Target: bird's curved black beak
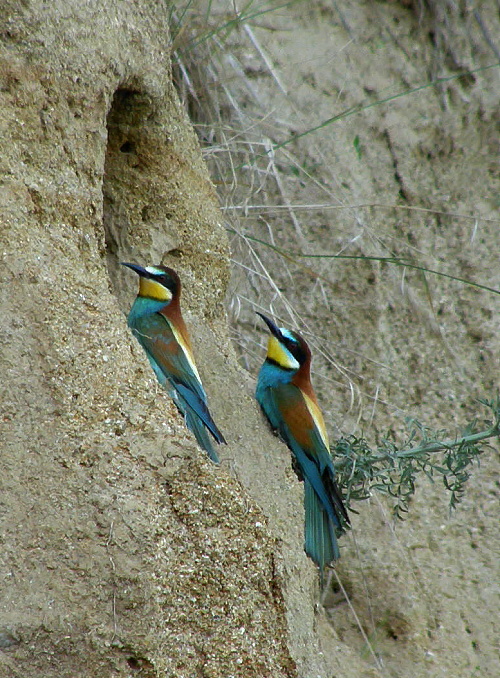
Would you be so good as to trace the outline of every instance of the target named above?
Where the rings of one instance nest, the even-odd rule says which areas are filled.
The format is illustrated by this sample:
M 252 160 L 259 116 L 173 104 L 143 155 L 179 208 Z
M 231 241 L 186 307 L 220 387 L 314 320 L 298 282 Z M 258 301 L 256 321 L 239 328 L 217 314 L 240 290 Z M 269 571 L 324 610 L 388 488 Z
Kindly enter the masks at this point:
M 120 263 L 120 264 L 129 268 L 136 272 L 139 276 L 144 277 L 149 277 L 149 275 L 145 268 L 139 265 L 131 263 L 121 262 Z
M 270 331 L 278 340 L 282 340 L 283 336 L 280 330 L 275 323 L 263 314 L 259 312 L 255 313 L 260 316 L 264 321 L 268 327 Z

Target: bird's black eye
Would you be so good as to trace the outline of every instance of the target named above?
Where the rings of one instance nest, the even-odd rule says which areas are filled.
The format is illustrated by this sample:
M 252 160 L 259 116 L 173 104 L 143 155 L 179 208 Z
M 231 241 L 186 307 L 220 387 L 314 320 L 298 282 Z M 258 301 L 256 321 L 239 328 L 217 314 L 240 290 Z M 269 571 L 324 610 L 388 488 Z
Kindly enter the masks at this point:
M 285 347 L 300 364 L 304 361 L 305 355 L 301 345 L 299 341 L 293 337 L 291 337 L 284 335 L 282 341 Z
M 158 282 L 166 288 L 172 291 L 173 292 L 175 292 L 176 285 L 174 280 L 167 274 L 165 274 L 158 278 L 157 277 Z

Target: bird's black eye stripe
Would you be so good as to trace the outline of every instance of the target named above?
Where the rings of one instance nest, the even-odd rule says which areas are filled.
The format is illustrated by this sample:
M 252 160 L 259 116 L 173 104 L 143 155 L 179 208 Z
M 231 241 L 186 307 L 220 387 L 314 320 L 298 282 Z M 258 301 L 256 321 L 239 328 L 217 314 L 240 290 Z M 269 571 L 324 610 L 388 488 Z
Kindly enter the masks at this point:
M 300 343 L 297 339 L 291 337 L 283 336 L 282 338 L 282 342 L 285 347 L 291 354 L 301 365 L 305 358 L 304 352 Z
M 177 287 L 175 282 L 169 275 L 165 274 L 160 277 L 155 276 L 154 280 L 155 279 L 162 285 L 168 289 L 175 293 Z

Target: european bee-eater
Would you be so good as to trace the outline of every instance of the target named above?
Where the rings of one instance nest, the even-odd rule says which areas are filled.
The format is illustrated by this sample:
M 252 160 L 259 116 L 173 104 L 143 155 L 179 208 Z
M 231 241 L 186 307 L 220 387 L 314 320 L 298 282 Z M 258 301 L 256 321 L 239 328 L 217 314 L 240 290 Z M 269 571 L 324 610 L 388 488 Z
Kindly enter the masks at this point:
M 256 398 L 273 429 L 278 432 L 291 451 L 305 486 L 304 504 L 305 508 L 305 551 L 320 568 L 322 573 L 325 566 L 340 557 L 336 534 L 342 533 L 351 524 L 335 480 L 335 473 L 323 417 L 310 379 L 311 352 L 306 342 L 298 333 L 279 328 L 265 315 L 258 313 L 267 325 L 271 333 L 269 340 L 266 359 L 259 373 L 256 391 Z
M 218 457 L 213 448 L 209 432 L 217 443 L 225 443 L 224 438 L 211 417 L 207 404 L 207 398 L 194 360 L 190 339 L 180 310 L 181 283 L 176 271 L 161 265 L 144 267 L 130 263 L 122 263 L 139 275 L 139 291 L 128 316 L 128 325 L 143 348 L 160 383 L 166 389 L 185 418 L 186 425 L 194 434 L 199 444 L 209 455 L 214 462 L 218 463 Z

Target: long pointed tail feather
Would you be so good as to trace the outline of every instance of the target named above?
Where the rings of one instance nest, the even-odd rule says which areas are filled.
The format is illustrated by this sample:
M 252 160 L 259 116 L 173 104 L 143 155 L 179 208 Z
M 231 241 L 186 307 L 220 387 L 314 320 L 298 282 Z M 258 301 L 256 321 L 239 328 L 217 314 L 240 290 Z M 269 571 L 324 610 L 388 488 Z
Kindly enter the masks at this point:
M 323 507 L 312 485 L 306 478 L 304 482 L 305 492 L 304 502 L 305 510 L 305 551 L 320 568 L 323 572 L 324 567 L 340 557 L 335 531 L 332 521 Z
M 180 412 L 184 415 L 186 425 L 192 432 L 195 436 L 197 441 L 201 448 L 205 450 L 213 461 L 218 464 L 219 460 L 217 455 L 213 447 L 212 441 L 208 431 L 213 435 L 212 429 L 206 428 L 206 423 L 190 405 L 182 395 L 179 390 L 172 385 L 168 380 L 165 386 Z M 222 436 L 220 442 L 226 442 Z
M 331 500 L 331 503 L 339 523 L 337 527 L 340 533 L 344 532 L 350 525 L 350 519 L 346 509 L 342 500 L 341 494 L 332 471 L 331 469 L 327 469 L 322 476 L 323 483 Z
M 187 406 L 192 409 L 199 419 L 201 419 L 216 441 L 218 443 L 227 443 L 213 420 L 206 404 L 198 395 L 181 383 L 174 381 L 173 386 L 183 398 Z
M 218 464 L 219 460 L 217 455 L 213 447 L 211 438 L 206 427 L 200 418 L 188 408 L 185 409 L 185 418 L 186 424 L 195 436 L 198 443 L 208 454 L 212 461 Z

